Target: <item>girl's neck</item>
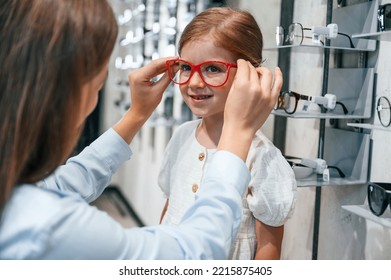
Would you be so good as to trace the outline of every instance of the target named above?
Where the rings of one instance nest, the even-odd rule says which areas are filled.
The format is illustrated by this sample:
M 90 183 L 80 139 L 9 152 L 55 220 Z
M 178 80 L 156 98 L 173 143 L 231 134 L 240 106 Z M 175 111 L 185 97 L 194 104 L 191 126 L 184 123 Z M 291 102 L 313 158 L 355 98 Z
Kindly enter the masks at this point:
M 203 118 L 200 123 L 201 124 L 197 127 L 196 134 L 196 138 L 199 143 L 206 148 L 210 149 L 214 149 L 217 148 L 218 142 L 219 142 L 222 131 L 223 122 L 223 118 L 215 119 L 217 118 Z

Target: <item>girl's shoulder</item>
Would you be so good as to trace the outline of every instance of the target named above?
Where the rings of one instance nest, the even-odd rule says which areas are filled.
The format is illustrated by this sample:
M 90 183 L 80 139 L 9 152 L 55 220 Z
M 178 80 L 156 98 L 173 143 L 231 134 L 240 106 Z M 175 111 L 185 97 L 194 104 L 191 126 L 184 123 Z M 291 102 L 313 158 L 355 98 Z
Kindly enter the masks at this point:
M 293 173 L 292 169 L 288 163 L 286 159 L 281 152 L 262 132 L 258 131 L 254 137 L 251 145 L 246 162 L 247 165 L 252 172 L 252 175 L 258 174 L 262 174 L 262 177 L 266 176 L 270 178 L 274 178 L 273 174 L 278 177 L 281 176 L 279 174 L 284 173 L 288 177 L 292 177 Z
M 275 146 L 271 140 L 267 137 L 259 130 L 255 135 L 252 141 L 252 143 L 250 147 L 249 155 L 248 159 L 252 157 L 250 156 L 270 154 L 277 156 L 282 156 L 280 150 Z
M 174 129 L 171 141 L 179 138 L 180 139 L 187 138 L 195 135 L 195 131 L 201 120 L 199 119 L 195 120 L 193 120 L 185 122 L 181 124 Z
M 194 131 L 200 123 L 201 121 L 201 119 L 194 119 L 196 120 L 187 121 L 181 124 L 175 128 L 175 131 Z

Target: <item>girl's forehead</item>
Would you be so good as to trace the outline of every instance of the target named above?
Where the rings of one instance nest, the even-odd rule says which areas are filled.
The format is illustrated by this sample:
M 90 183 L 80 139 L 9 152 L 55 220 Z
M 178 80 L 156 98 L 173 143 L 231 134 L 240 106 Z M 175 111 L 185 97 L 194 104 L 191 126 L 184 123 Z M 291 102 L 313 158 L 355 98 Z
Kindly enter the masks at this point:
M 209 60 L 214 60 L 225 61 L 234 63 L 234 56 L 231 52 L 226 49 L 222 47 L 217 46 L 214 42 L 211 37 L 202 37 L 200 38 L 189 41 L 183 45 L 180 56 L 183 59 L 196 64 Z

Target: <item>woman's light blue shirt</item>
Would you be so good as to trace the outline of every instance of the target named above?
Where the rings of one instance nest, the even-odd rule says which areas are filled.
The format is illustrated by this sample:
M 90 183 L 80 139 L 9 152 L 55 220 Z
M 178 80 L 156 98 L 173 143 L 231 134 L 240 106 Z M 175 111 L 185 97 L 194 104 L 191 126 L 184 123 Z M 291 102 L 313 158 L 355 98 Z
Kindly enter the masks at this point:
M 3 212 L 0 227 L 0 259 L 223 259 L 227 258 L 231 244 L 237 233 L 241 216 L 241 197 L 250 179 L 249 171 L 243 161 L 233 154 L 225 151 L 218 151 L 208 169 L 203 187 L 199 192 L 195 203 L 186 214 L 178 227 L 164 226 L 156 226 L 126 229 L 104 212 L 88 204 L 99 196 L 110 182 L 112 176 L 124 162 L 130 158 L 132 153 L 128 145 L 114 130 L 110 129 L 75 157 L 71 158 L 46 179 L 34 185 L 25 184 L 16 187 Z

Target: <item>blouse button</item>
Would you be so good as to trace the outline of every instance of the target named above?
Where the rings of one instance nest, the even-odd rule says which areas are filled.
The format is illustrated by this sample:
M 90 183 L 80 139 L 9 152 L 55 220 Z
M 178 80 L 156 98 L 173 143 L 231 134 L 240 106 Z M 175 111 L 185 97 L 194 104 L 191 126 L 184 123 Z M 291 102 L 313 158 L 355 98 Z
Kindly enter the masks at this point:
M 193 194 L 194 193 L 196 193 L 198 189 L 198 185 L 197 184 L 193 184 L 192 187 Z
M 204 153 L 200 153 L 198 157 L 199 160 L 202 161 L 204 160 L 205 156 L 205 154 Z

